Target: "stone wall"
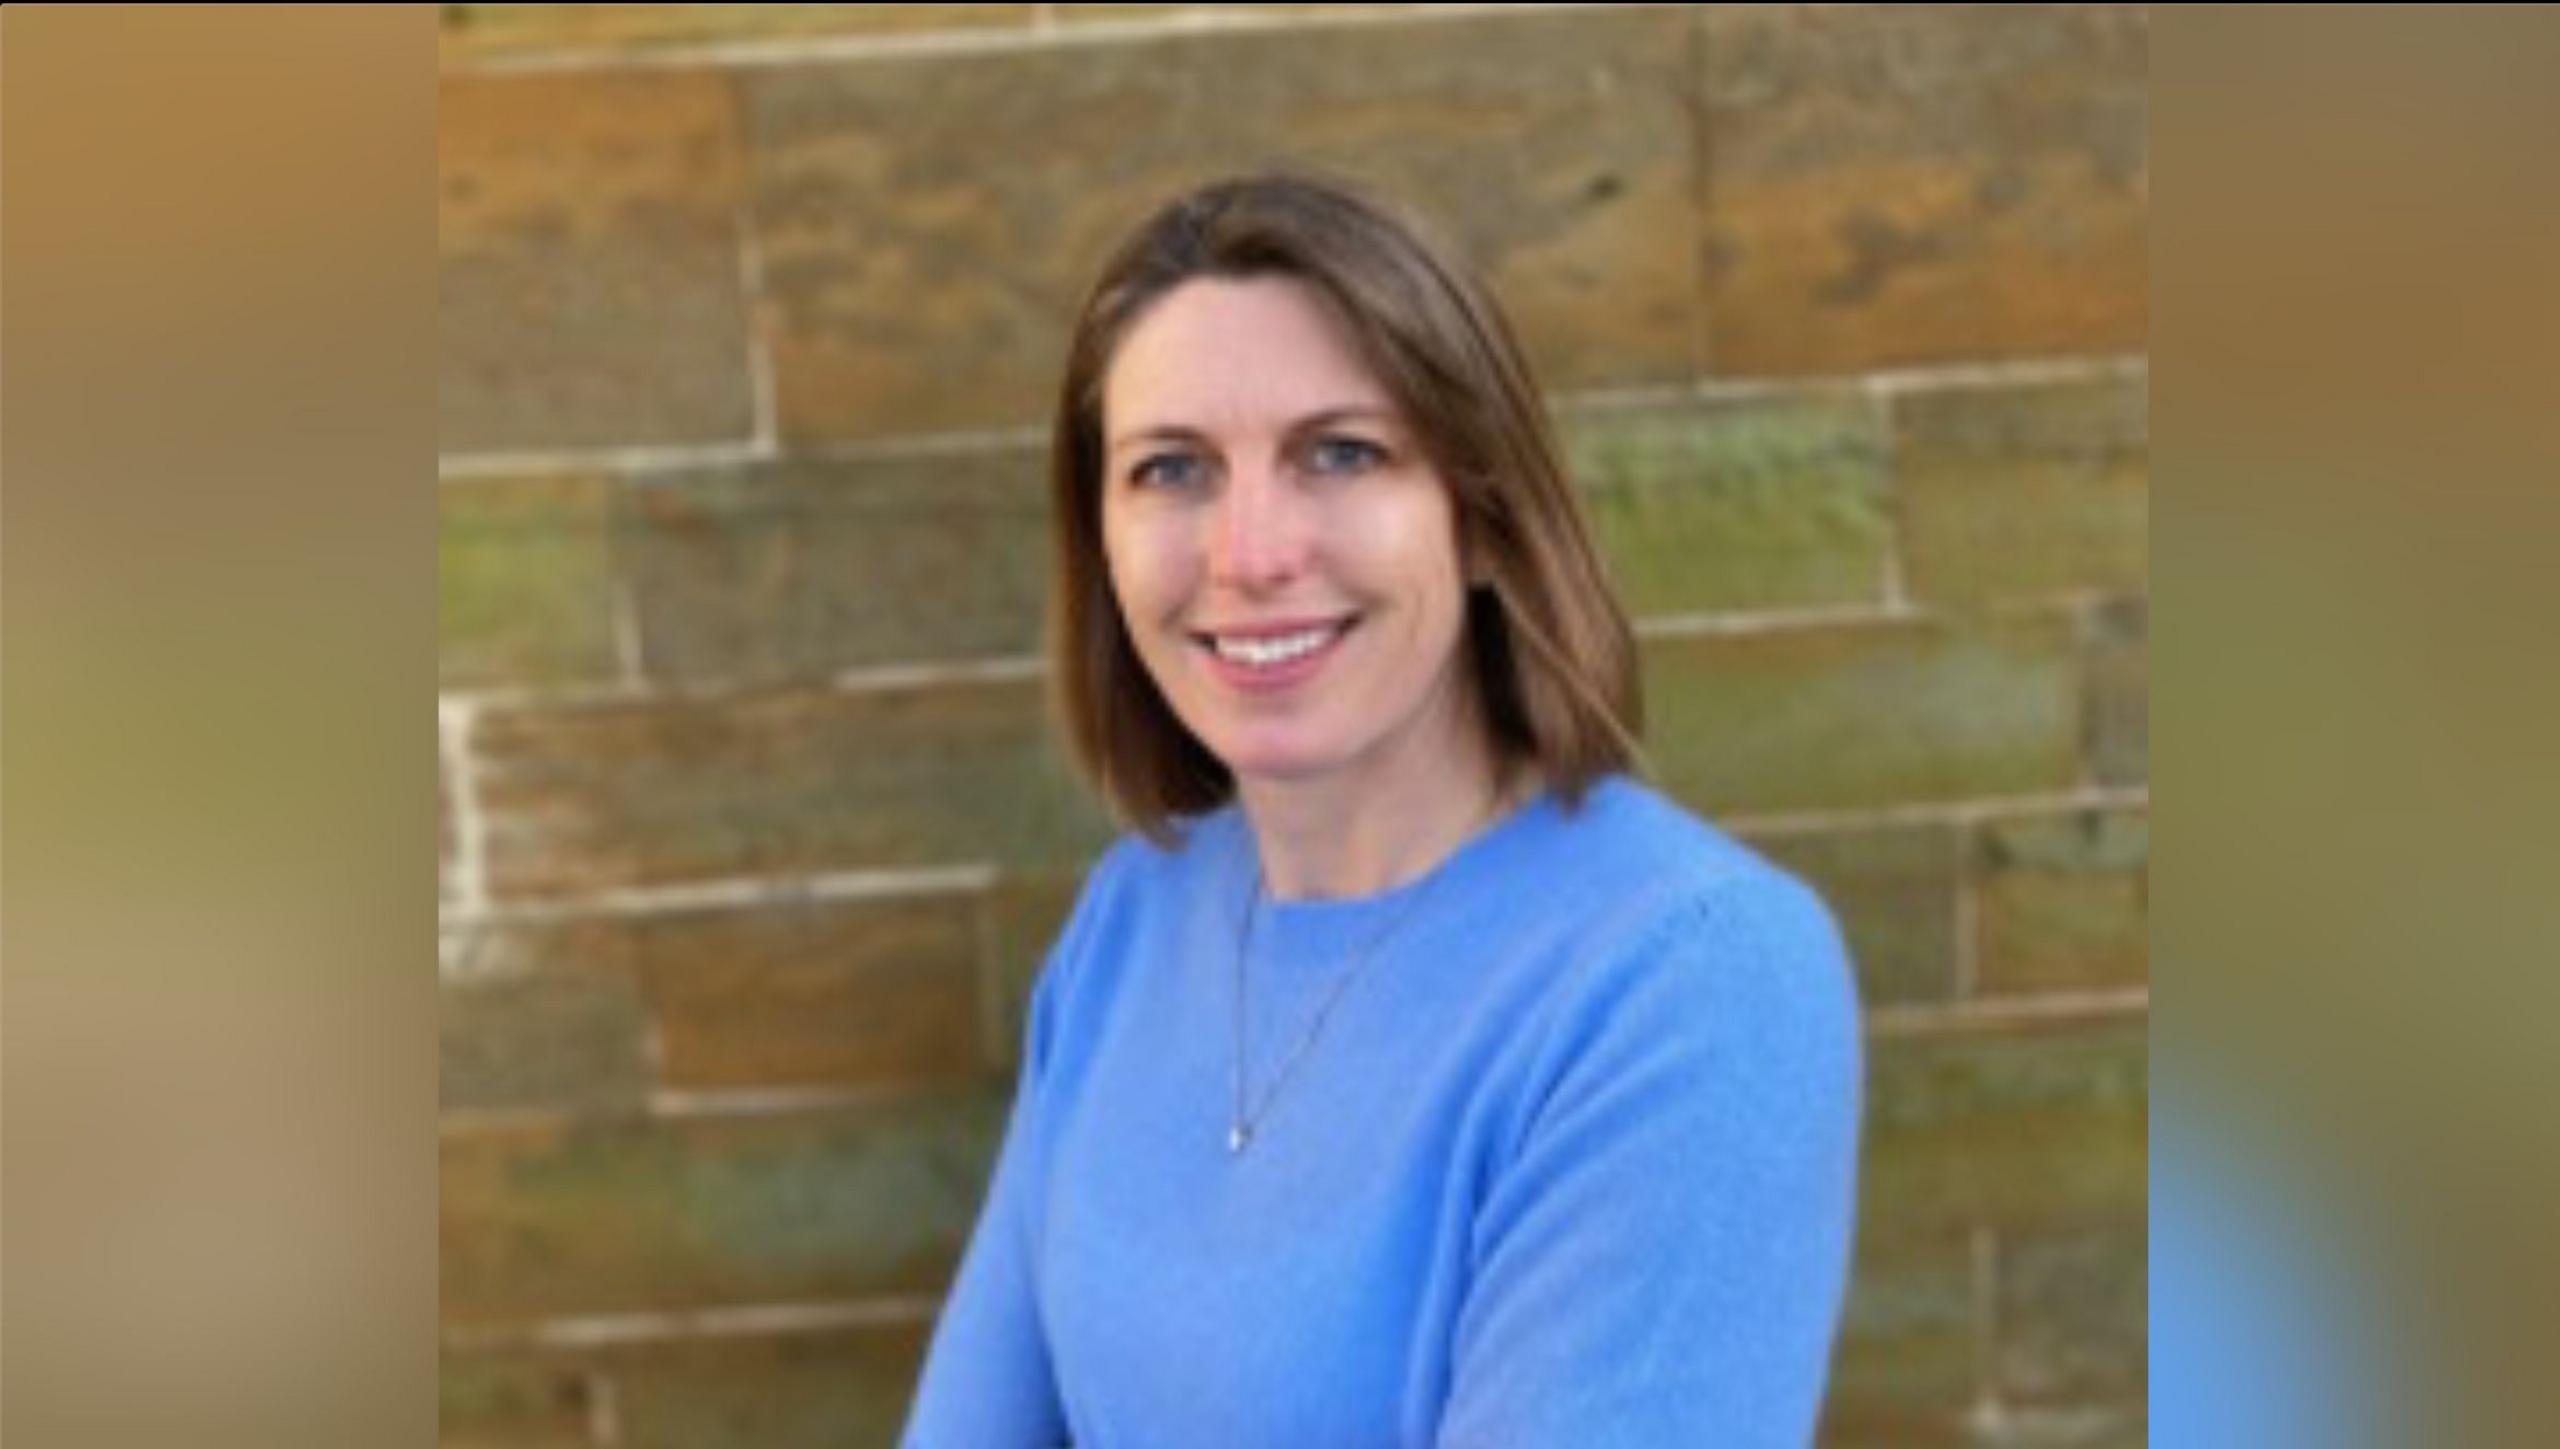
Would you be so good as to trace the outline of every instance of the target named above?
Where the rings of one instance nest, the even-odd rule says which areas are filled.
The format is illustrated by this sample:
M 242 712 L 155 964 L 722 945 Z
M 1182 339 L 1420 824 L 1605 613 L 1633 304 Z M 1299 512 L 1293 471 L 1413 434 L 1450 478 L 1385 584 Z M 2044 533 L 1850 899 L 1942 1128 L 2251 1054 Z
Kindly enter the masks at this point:
M 1109 824 L 1064 770 L 1040 716 L 1041 426 L 1076 290 L 1135 215 L 1186 181 L 1281 157 L 1360 173 L 1434 213 L 1484 265 L 1524 333 L 1644 643 L 1656 778 L 1685 801 L 1809 876 L 1844 914 L 1864 978 L 1872 1073 L 1859 1265 L 1826 1444 L 2117 1445 L 2143 1442 L 2147 967 L 2147 13 L 2140 7 L 1761 6 L 447 5 L 440 108 L 444 1437 L 455 1445 L 888 1443 L 996 1145 L 1028 978 Z

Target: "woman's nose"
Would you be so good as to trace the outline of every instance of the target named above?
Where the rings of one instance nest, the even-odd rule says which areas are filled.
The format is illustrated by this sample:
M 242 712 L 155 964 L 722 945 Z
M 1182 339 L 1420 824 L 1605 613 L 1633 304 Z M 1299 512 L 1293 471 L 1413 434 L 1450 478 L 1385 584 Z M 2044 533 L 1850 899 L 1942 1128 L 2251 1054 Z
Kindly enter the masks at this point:
M 1308 529 L 1303 500 L 1283 470 L 1265 464 L 1237 467 L 1222 490 L 1213 526 L 1212 571 L 1219 581 L 1241 589 L 1265 589 L 1288 580 L 1303 569 L 1308 548 Z

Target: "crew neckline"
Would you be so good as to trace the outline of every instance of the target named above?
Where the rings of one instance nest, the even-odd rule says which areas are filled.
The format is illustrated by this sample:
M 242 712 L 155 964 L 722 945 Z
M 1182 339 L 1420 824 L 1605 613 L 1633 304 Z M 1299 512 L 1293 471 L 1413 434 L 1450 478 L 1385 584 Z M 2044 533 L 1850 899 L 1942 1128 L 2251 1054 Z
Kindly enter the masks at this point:
M 1284 899 L 1263 895 L 1254 910 L 1253 934 L 1258 961 L 1270 956 L 1275 966 L 1291 959 L 1331 959 L 1378 927 L 1402 916 L 1434 914 L 1419 897 L 1458 875 L 1474 869 L 1535 820 L 1558 808 L 1553 785 L 1544 784 L 1466 838 L 1421 875 L 1386 890 L 1358 896 Z M 1241 803 L 1228 804 L 1223 869 L 1217 872 L 1228 903 L 1227 915 L 1240 929 L 1256 880 L 1257 845 Z M 1428 923 L 1417 919 L 1399 920 L 1393 929 L 1401 937 Z

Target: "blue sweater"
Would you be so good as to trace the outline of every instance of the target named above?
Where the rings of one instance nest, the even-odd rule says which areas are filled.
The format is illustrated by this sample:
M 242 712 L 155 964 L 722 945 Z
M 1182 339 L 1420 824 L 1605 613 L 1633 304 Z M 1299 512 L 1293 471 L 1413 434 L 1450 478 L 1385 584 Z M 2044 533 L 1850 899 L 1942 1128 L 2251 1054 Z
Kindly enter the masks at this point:
M 1249 947 L 1246 1101 L 1258 1106 L 1348 960 L 1381 941 L 1236 1155 L 1229 1150 L 1239 935 L 1255 880 L 1252 835 L 1234 807 L 1200 818 L 1170 852 L 1132 835 L 1098 863 L 1034 986 L 1011 1121 L 981 1216 L 936 1328 L 903 1442 L 912 1449 L 1320 1446 L 1801 1446 L 1810 1442 L 1848 1275 L 1862 1066 L 1852 971 L 1832 916 L 1803 884 L 1645 786 L 1612 777 L 1570 811 L 1548 794 L 1484 830 L 1421 880 L 1371 898 L 1262 902 Z

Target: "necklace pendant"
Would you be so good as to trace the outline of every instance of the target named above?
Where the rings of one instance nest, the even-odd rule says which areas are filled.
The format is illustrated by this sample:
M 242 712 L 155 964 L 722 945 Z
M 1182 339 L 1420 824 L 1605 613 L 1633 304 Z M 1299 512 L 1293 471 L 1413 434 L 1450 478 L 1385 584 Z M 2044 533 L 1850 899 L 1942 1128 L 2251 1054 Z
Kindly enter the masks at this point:
M 1251 1140 L 1251 1128 L 1241 1123 L 1232 1124 L 1228 1140 L 1228 1147 L 1231 1154 L 1240 1154 Z

